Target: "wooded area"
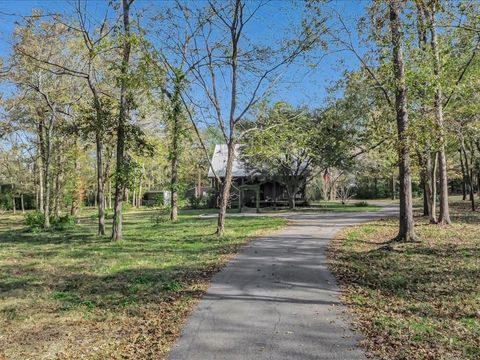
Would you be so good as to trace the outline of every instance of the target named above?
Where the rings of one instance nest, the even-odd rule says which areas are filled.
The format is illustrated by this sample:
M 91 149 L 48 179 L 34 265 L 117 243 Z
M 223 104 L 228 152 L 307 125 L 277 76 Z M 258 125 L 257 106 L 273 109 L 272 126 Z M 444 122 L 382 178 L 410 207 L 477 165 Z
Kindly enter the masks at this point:
M 385 359 L 480 359 L 480 236 L 480 1 L 472 0 L 270 1 L 266 0 L 144 1 L 133 0 L 73 1 L 9 1 L 0 3 L 0 359 L 163 359 L 183 331 L 176 358 L 274 359 L 363 358 L 365 354 Z M 350 327 L 363 332 L 362 351 Z M 242 255 L 224 267 L 241 248 Z
M 170 221 L 176 221 L 179 207 L 201 203 L 186 191 L 204 185 L 214 144 L 228 144 L 227 170 L 216 195 L 219 208 L 217 235 L 224 233 L 226 209 L 230 206 L 234 145 L 245 144 L 247 162 L 267 173 L 281 174 L 291 198 L 304 186 L 311 198 L 396 197 L 400 200 L 399 240 L 416 240 L 412 211 L 412 196 L 424 196 L 424 214 L 435 224 L 450 224 L 448 194 L 459 192 L 470 199 L 472 211 L 476 211 L 476 200 L 480 195 L 480 141 L 478 111 L 478 84 L 480 31 L 478 27 L 479 4 L 474 1 L 401 1 L 371 2 L 368 15 L 351 25 L 327 3 L 306 1 L 302 18 L 287 36 L 270 45 L 248 33 L 266 4 L 236 1 L 196 4 L 177 2 L 163 3 L 157 12 L 146 14 L 131 0 L 123 0 L 106 7 L 105 13 L 94 20 L 85 1 L 77 1 L 68 13 L 35 10 L 31 15 L 1 14 L 16 23 L 9 56 L 2 59 L 1 78 L 4 86 L 0 127 L 1 155 L 1 207 L 12 211 L 38 210 L 32 217 L 46 230 L 59 221 L 72 221 L 86 205 L 98 207 L 98 235 L 105 235 L 106 219 L 113 213 L 112 241 L 122 239 L 122 207 L 140 207 L 145 192 L 170 190 Z M 308 71 L 322 71 L 321 58 L 335 51 L 355 57 L 360 65 L 356 70 L 346 70 L 342 78 L 330 86 L 328 99 L 320 109 L 289 104 L 288 98 L 278 102 L 274 96 L 290 66 L 312 68 Z

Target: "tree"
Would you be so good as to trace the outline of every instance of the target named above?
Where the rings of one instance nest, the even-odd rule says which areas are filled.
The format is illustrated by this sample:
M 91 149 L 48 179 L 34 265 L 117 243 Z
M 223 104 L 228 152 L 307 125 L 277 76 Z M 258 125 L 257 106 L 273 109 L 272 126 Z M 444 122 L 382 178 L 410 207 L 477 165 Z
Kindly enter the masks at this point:
M 122 200 L 125 184 L 126 169 L 124 168 L 125 158 L 125 140 L 126 124 L 132 95 L 130 93 L 128 80 L 131 48 L 130 17 L 130 7 L 134 0 L 122 0 L 123 22 L 123 56 L 121 66 L 119 112 L 117 127 L 116 173 L 115 190 L 115 200 L 112 233 L 112 240 L 118 241 L 122 239 Z
M 436 1 L 430 1 L 430 8 L 427 12 L 429 19 L 429 25 L 431 36 L 431 47 L 433 55 L 433 68 L 435 87 L 435 115 L 439 132 L 439 139 L 440 147 L 438 153 L 438 159 L 440 179 L 440 209 L 438 223 L 443 225 L 451 223 L 449 212 L 448 195 L 447 159 L 445 154 L 444 133 L 443 98 L 441 82 L 441 63 L 436 24 Z
M 412 192 L 410 162 L 410 147 L 408 135 L 408 127 L 409 125 L 408 118 L 405 71 L 402 46 L 403 37 L 402 33 L 401 14 L 401 4 L 399 0 L 388 0 L 389 16 L 391 36 L 392 54 L 392 59 L 395 76 L 395 105 L 398 135 L 399 145 L 399 150 L 400 202 L 400 221 L 399 232 L 396 239 L 400 241 L 417 241 L 414 229 L 414 224 L 412 204 Z
M 200 34 L 192 43 L 188 65 L 192 67 L 192 73 L 196 88 L 201 89 L 205 96 L 207 104 L 197 107 L 201 116 L 205 118 L 213 116 L 223 135 L 227 148 L 226 174 L 222 181 L 216 234 L 220 235 L 224 234 L 226 210 L 229 202 L 232 182 L 232 172 L 236 146 L 242 139 L 243 135 L 239 131 L 239 126 L 250 113 L 253 107 L 261 101 L 277 82 L 282 71 L 317 41 L 319 35 L 308 31 L 303 32 L 290 41 L 284 41 L 277 47 L 249 39 L 246 34 L 247 28 L 254 20 L 258 12 L 265 4 L 261 2 L 257 3 L 247 3 L 242 0 L 232 0 L 225 2 L 211 1 L 200 16 L 204 19 Z M 228 82 L 224 82 L 225 76 L 229 77 Z
M 243 161 L 250 167 L 278 181 L 286 187 L 289 201 L 289 208 L 295 208 L 295 199 L 299 191 L 305 188 L 307 179 L 312 169 L 313 158 L 312 156 L 311 139 L 315 126 L 312 116 L 304 109 L 295 109 L 285 103 L 277 103 L 264 115 L 260 115 L 256 121 L 255 126 L 245 139 L 246 146 L 242 152 Z
M 77 100 L 68 95 L 74 93 L 75 84 L 66 82 L 61 78 L 44 68 L 36 59 L 42 58 L 49 62 L 57 62 L 69 65 L 71 60 L 62 56 L 62 41 L 67 31 L 65 27 L 59 24 L 38 21 L 40 17 L 32 16 L 24 27 L 17 28 L 15 50 L 12 60 L 13 67 L 10 73 L 10 79 L 25 95 L 17 99 L 24 107 L 16 113 L 20 118 L 34 120 L 33 127 L 37 134 L 41 174 L 40 183 L 42 198 L 42 211 L 44 215 L 44 228 L 50 228 L 52 181 L 52 159 L 54 158 L 53 145 L 62 120 L 68 113 L 66 109 Z M 26 98 L 31 102 L 25 102 Z

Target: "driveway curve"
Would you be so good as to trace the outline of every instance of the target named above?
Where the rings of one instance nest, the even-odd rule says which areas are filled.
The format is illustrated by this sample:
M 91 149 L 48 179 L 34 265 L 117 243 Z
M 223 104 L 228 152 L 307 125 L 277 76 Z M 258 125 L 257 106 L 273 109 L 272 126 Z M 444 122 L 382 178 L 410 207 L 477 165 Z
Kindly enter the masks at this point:
M 349 329 L 349 320 L 339 299 L 340 290 L 333 276 L 327 268 L 325 251 L 330 241 L 341 227 L 357 224 L 377 218 L 389 216 L 398 216 L 398 207 L 389 205 L 376 212 L 360 213 L 288 213 L 280 215 L 291 220 L 287 227 L 268 236 L 257 239 L 244 248 L 223 270 L 214 276 L 210 287 L 188 320 L 179 338 L 167 358 L 171 360 L 247 360 L 268 359 L 277 360 L 310 359 L 335 359 L 342 360 L 367 359 L 357 344 L 362 335 Z

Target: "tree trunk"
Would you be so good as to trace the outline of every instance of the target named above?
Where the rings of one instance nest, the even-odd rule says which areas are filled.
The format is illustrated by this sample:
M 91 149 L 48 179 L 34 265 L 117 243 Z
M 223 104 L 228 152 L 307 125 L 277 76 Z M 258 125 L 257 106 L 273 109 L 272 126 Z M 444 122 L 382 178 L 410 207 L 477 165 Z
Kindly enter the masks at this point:
M 143 179 L 145 171 L 145 168 L 143 164 L 142 167 L 142 173 L 140 177 L 139 184 L 138 196 L 137 201 L 137 206 L 140 207 L 142 206 L 142 201 L 143 195 L 142 197 L 143 189 Z
M 129 14 L 130 6 L 133 1 L 129 0 L 122 0 L 124 33 L 123 50 L 123 56 L 121 70 L 119 113 L 117 132 L 116 174 L 114 214 L 112 230 L 112 240 L 117 241 L 122 239 L 122 193 L 125 186 L 124 176 L 128 176 L 124 173 L 125 153 L 125 127 L 127 119 L 128 105 L 128 87 L 127 79 L 130 57 L 131 45 L 130 38 L 130 27 Z
M 202 189 L 202 180 L 201 169 L 199 166 L 197 176 L 197 196 L 198 198 L 202 198 L 203 194 Z
M 23 215 L 25 212 L 24 199 L 24 195 L 22 192 L 20 195 L 21 209 Z
M 462 181 L 461 185 L 462 189 L 462 200 L 465 201 L 466 199 L 466 180 L 465 167 L 463 162 L 463 158 L 462 149 L 459 149 L 460 158 L 460 162 L 462 175 Z
M 392 174 L 391 179 L 391 200 L 395 200 L 396 198 L 396 178 L 394 174 Z
M 295 194 L 291 195 L 289 193 L 289 209 L 293 210 L 294 208 L 295 210 L 296 205 L 295 198 Z
M 75 217 L 78 215 L 81 204 L 83 200 L 83 195 L 84 191 L 83 186 L 83 182 L 80 175 L 81 171 L 80 163 L 78 158 L 79 150 L 77 140 L 75 140 L 74 160 L 75 182 L 73 191 L 72 196 L 72 202 L 70 212 L 71 215 Z
M 470 171 L 470 197 L 471 207 L 472 211 L 476 211 L 475 198 L 475 194 L 474 183 L 473 179 L 474 179 L 473 167 Z
M 296 206 L 296 196 L 298 192 L 300 187 L 297 181 L 295 180 L 290 180 L 289 183 L 285 184 L 286 186 L 288 197 L 289 209 L 293 210 Z
M 174 92 L 171 99 L 172 104 L 171 125 L 171 133 L 172 139 L 170 155 L 171 161 L 171 212 L 170 217 L 171 221 L 177 221 L 178 215 L 178 163 L 181 149 L 180 138 L 182 134 L 181 121 L 181 95 L 183 78 L 183 74 L 178 68 L 175 72 L 175 84 Z
M 444 140 L 444 130 L 443 107 L 442 102 L 443 100 L 442 89 L 440 81 L 441 73 L 440 52 L 439 52 L 435 18 L 436 14 L 436 4 L 433 0 L 431 3 L 431 9 L 429 13 L 430 19 L 431 45 L 433 56 L 433 70 L 435 77 L 435 84 L 436 88 L 435 97 L 435 113 L 438 129 L 439 127 L 439 138 L 440 146 L 438 154 L 439 173 L 440 183 L 440 209 L 438 223 L 443 225 L 451 223 L 448 200 L 448 187 L 447 164 Z
M 428 185 L 427 181 L 426 174 L 424 173 L 421 180 L 423 191 L 423 216 L 429 216 L 428 196 L 429 194 L 428 189 Z
M 225 227 L 225 222 L 226 212 L 230 196 L 231 187 L 232 183 L 232 173 L 233 163 L 235 155 L 235 145 L 232 139 L 227 143 L 227 155 L 226 172 L 224 180 L 222 186 L 220 202 L 220 206 L 218 218 L 217 227 L 216 233 L 218 236 L 223 235 Z
M 12 205 L 13 213 L 15 216 L 16 212 L 16 199 L 12 189 Z
M 423 154 L 419 153 L 419 161 L 421 169 L 421 180 L 423 187 L 424 194 L 423 195 L 423 212 L 424 216 L 429 216 L 430 223 L 436 223 L 436 202 L 435 195 L 436 191 L 435 178 L 436 169 L 434 167 L 432 170 L 432 156 L 427 149 Z M 434 158 L 434 164 L 436 164 L 435 156 Z
M 477 194 L 480 199 L 480 172 L 477 172 Z
M 408 121 L 405 72 L 403 59 L 402 42 L 402 35 L 400 13 L 400 5 L 399 0 L 389 0 L 389 10 L 390 26 L 392 37 L 392 54 L 396 84 L 395 95 L 395 102 L 399 147 L 399 163 L 400 191 L 400 211 L 399 232 L 396 239 L 400 241 L 416 241 L 417 239 L 414 230 L 414 224 L 412 204 L 411 172 L 410 169 L 410 153 L 408 130 Z
M 34 186 L 35 202 L 35 210 L 38 211 L 39 211 L 39 193 L 38 174 L 38 164 L 37 159 L 34 159 L 33 166 L 33 173 L 34 177 L 33 182 Z
M 60 212 L 63 200 L 63 164 L 64 160 L 62 155 L 63 149 L 59 147 L 57 157 L 57 164 L 55 178 L 55 186 L 54 209 L 54 216 L 58 218 L 60 216 Z
M 43 139 L 42 130 L 43 132 L 42 126 L 40 121 L 36 128 L 37 132 L 37 149 L 36 166 L 35 166 L 38 176 L 38 195 L 36 205 L 36 209 L 42 213 L 43 213 L 44 209 L 43 203 L 44 197 L 44 192 L 43 169 L 43 163 L 42 159 L 43 153 Z M 38 112 L 38 115 L 41 116 L 40 112 Z
M 463 152 L 464 158 L 464 163 L 466 171 L 467 177 L 467 181 L 469 193 L 469 199 L 471 203 L 471 207 L 472 211 L 476 211 L 475 200 L 474 191 L 473 170 L 473 161 L 470 162 L 470 165 L 468 158 L 465 144 L 463 138 L 461 141 L 461 147 Z M 473 160 L 473 156 L 470 158 Z
M 43 225 L 44 229 L 50 228 L 50 164 L 51 144 L 50 146 L 51 125 L 48 129 L 42 120 L 39 125 L 39 135 L 40 147 L 42 162 L 42 176 L 44 193 L 43 200 L 43 205 L 44 221 Z M 44 116 L 43 112 L 40 116 Z
M 105 236 L 105 204 L 104 185 L 103 162 L 103 145 L 101 136 L 100 129 L 97 129 L 96 134 L 96 146 L 97 168 L 97 188 L 96 205 L 98 208 L 98 235 Z M 99 119 L 101 122 L 101 117 Z M 100 117 L 100 113 L 98 113 Z
M 437 168 L 437 158 L 436 153 L 434 155 L 428 154 L 427 161 L 427 171 L 429 178 L 429 187 L 430 191 L 429 202 L 429 221 L 431 224 L 435 224 L 437 220 L 436 216 L 437 192 L 436 180 Z M 433 159 L 433 164 L 432 162 Z

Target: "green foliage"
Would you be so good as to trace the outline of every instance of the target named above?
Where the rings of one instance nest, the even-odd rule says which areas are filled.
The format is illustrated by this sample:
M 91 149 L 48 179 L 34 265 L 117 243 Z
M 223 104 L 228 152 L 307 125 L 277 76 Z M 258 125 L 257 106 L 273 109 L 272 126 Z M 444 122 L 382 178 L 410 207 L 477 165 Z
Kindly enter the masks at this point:
M 0 209 L 7 210 L 11 210 L 12 208 L 12 197 L 11 193 L 0 193 Z
M 58 217 L 51 216 L 50 219 L 51 230 L 62 231 L 68 230 L 73 228 L 76 224 L 76 218 L 68 214 Z M 25 223 L 31 231 L 35 232 L 43 229 L 45 219 L 45 215 L 39 211 L 34 211 L 28 212 L 24 215 Z
M 45 217 L 43 213 L 39 211 L 33 211 L 31 212 L 27 212 L 24 217 L 25 221 L 25 223 L 32 231 L 36 231 L 43 228 Z
M 189 196 L 188 201 L 189 204 L 192 209 L 198 209 L 204 207 L 206 203 L 205 199 L 202 197 L 198 197 L 194 194 L 193 194 Z
M 122 212 L 124 213 L 129 211 L 133 208 L 132 207 L 131 203 L 124 201 L 122 203 Z
M 196 197 L 194 194 L 190 195 L 187 201 L 188 201 L 188 205 L 193 209 L 208 208 L 215 208 L 218 194 L 214 192 L 211 192 L 207 194 L 200 197 Z
M 161 204 L 163 205 L 160 205 L 158 210 L 156 210 L 154 214 L 150 217 L 150 222 L 155 226 L 157 226 L 170 221 L 170 216 L 171 208 L 170 204 L 165 204 L 167 205 Z
M 150 218 L 151 223 L 155 226 L 157 226 L 161 225 L 170 221 L 170 217 L 169 217 L 168 213 L 162 211 L 162 212 L 156 214 L 151 217 Z
M 157 207 L 162 207 L 166 204 L 164 204 L 165 200 L 165 197 L 163 192 L 160 192 L 156 194 L 155 199 L 154 206 Z
M 63 231 L 71 229 L 76 225 L 76 219 L 75 217 L 70 215 L 71 214 L 67 214 L 59 217 L 55 217 L 51 218 L 51 223 L 52 229 L 60 231 Z
M 368 202 L 366 201 L 359 201 L 361 202 L 356 202 L 355 201 L 354 206 L 359 207 L 366 207 L 370 206 Z

